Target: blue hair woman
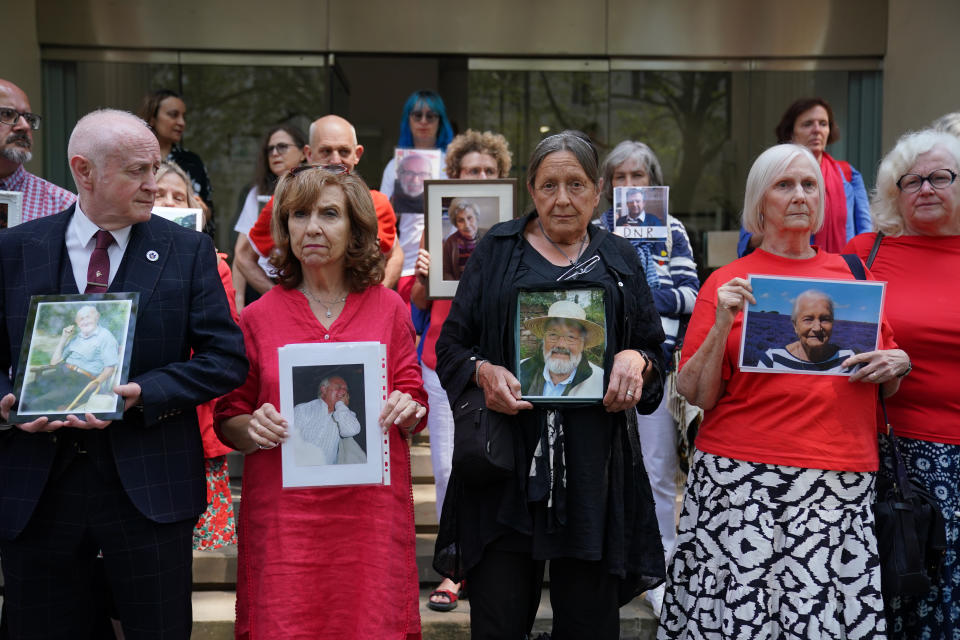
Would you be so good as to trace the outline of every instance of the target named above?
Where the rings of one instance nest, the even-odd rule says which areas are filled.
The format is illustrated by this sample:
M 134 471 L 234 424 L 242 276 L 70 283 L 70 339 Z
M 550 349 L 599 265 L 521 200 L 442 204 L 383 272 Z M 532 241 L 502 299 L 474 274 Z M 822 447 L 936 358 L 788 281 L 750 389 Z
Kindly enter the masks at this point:
M 395 157 L 385 166 L 380 191 L 390 198 L 397 216 L 398 245 L 403 252 L 404 259 L 397 290 L 405 302 L 409 302 L 410 294 L 415 278 L 415 266 L 424 226 L 424 216 L 422 176 L 430 176 L 426 173 L 412 173 L 407 158 L 403 160 L 404 166 L 399 168 Z M 410 95 L 404 104 L 397 147 L 405 149 L 439 150 L 444 153 L 454 134 L 442 98 L 434 91 L 420 90 Z M 397 181 L 399 176 L 410 183 L 400 189 Z M 420 179 L 410 177 L 420 175 Z

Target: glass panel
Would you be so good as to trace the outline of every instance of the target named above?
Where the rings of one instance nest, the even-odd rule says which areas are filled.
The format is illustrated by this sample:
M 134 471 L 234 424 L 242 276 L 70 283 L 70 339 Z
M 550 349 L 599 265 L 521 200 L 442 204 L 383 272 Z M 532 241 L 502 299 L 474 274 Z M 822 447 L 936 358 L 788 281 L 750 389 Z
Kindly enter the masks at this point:
M 800 96 L 820 96 L 831 103 L 842 136 L 828 151 L 836 158 L 849 161 L 860 170 L 869 189 L 880 155 L 881 74 L 877 71 L 763 71 L 745 72 L 669 71 L 614 71 L 609 73 L 477 70 L 469 73 L 469 127 L 501 132 L 509 139 L 514 156 L 513 175 L 524 181 L 528 156 L 544 134 L 571 127 L 590 133 L 603 156 L 622 139 L 645 141 L 658 155 L 671 191 L 670 212 L 685 223 L 699 266 L 707 264 L 702 254 L 707 231 L 738 230 L 747 171 L 757 155 L 775 142 L 774 129 L 787 106 Z M 525 189 L 521 189 L 522 211 L 531 204 Z
M 478 130 L 489 130 L 501 133 L 508 139 L 513 156 L 511 175 L 522 180 L 526 178 L 526 163 L 535 146 L 544 136 L 566 129 L 582 130 L 598 141 L 606 141 L 608 134 L 608 78 L 606 73 L 527 71 L 476 71 L 470 73 L 469 82 L 468 117 L 469 127 Z M 522 212 L 530 208 L 530 198 L 525 188 L 519 188 L 518 210 Z
M 171 88 L 182 93 L 187 104 L 187 126 L 182 145 L 197 154 L 204 160 L 213 188 L 216 226 L 216 246 L 232 253 L 234 223 L 253 179 L 260 138 L 268 127 L 279 122 L 292 121 L 305 130 L 317 114 L 326 112 L 328 107 L 326 71 L 325 67 L 236 66 L 85 62 L 45 62 L 44 69 L 46 118 L 43 126 L 53 132 L 63 132 L 59 143 L 51 135 L 46 143 L 46 171 L 73 187 L 64 163 L 66 139 L 79 116 L 104 105 L 136 112 L 144 95 L 157 88 Z

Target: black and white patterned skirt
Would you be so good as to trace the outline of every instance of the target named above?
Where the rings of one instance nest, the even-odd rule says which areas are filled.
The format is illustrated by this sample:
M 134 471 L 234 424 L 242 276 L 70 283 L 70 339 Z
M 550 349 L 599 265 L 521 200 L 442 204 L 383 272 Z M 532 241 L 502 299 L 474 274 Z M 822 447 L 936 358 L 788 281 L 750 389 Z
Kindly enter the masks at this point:
M 746 462 L 696 451 L 687 486 L 680 519 L 677 545 L 668 573 L 658 639 L 757 639 L 886 638 L 872 505 L 875 491 L 873 473 L 829 471 Z

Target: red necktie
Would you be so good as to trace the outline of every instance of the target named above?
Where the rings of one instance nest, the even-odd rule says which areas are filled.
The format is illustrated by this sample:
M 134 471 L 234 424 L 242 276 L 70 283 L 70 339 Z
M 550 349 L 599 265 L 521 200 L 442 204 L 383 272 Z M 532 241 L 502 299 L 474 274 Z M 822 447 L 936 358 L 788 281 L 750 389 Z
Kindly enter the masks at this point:
M 114 243 L 114 238 L 108 231 L 98 230 L 95 235 L 96 245 L 91 255 L 87 275 L 87 285 L 84 293 L 106 293 L 109 283 L 110 263 L 107 249 Z

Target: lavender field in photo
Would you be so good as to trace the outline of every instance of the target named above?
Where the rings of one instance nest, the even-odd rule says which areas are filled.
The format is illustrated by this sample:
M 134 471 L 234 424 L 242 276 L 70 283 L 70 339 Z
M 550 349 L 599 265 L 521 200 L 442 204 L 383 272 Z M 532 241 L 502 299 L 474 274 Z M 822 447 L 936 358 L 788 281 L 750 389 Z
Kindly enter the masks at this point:
M 797 339 L 791 320 L 789 315 L 772 312 L 750 311 L 747 316 L 747 323 L 745 327 L 747 333 L 744 343 L 743 366 L 757 366 L 761 355 L 770 348 L 781 348 Z M 835 320 L 830 342 L 838 347 L 851 349 L 857 352 L 873 351 L 876 347 L 877 327 L 876 323 Z

